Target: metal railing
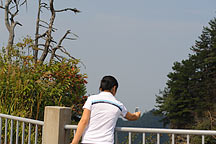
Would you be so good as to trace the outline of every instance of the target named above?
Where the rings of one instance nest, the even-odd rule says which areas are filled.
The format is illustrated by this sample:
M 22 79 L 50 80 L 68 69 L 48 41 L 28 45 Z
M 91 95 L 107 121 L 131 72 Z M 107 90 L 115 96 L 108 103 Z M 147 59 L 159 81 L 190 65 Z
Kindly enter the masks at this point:
M 171 140 L 171 144 L 175 144 L 175 135 L 187 135 L 187 144 L 191 143 L 190 142 L 190 135 L 201 135 L 202 137 L 202 144 L 205 144 L 205 136 L 210 135 L 216 135 L 216 131 L 208 130 L 195 130 L 177 129 L 165 129 L 147 128 L 141 128 L 123 127 L 116 127 L 115 132 L 115 144 L 117 144 L 118 139 L 117 138 L 117 132 L 128 132 L 128 143 L 130 144 L 132 143 L 132 139 L 131 137 L 132 133 L 142 133 L 142 143 L 145 144 L 146 144 L 146 134 L 149 133 L 157 134 L 157 144 L 160 144 L 160 135 L 163 134 L 171 134 L 172 136 Z M 74 129 L 74 135 L 75 133 L 76 128 L 77 130 L 77 125 L 65 125 L 65 129 L 68 130 L 72 129 L 73 131 Z
M 14 125 L 14 121 L 16 121 L 16 131 L 15 144 L 18 144 L 19 140 L 19 136 L 20 122 L 22 122 L 22 129 L 21 144 L 24 144 L 25 142 L 25 126 L 27 122 L 28 124 L 28 144 L 32 143 L 31 142 L 31 133 L 32 125 L 35 125 L 35 133 L 34 140 L 35 144 L 37 144 L 38 138 L 38 127 L 41 126 L 43 130 L 44 121 L 35 120 L 24 118 L 8 115 L 4 114 L 0 114 L 0 144 L 3 144 L 2 138 L 3 118 L 4 120 L 4 125 L 5 123 L 4 131 L 5 129 L 4 138 L 4 144 L 7 144 L 8 140 L 8 125 L 9 125 L 8 121 L 10 120 L 10 144 L 11 144 L 15 143 L 13 141 L 14 135 L 13 137 Z
M 34 129 L 35 134 L 33 140 L 34 138 L 34 143 L 37 144 L 38 138 L 38 127 L 41 126 L 41 130 L 43 129 L 44 123 L 43 121 L 34 120 L 30 119 L 13 116 L 10 115 L 0 114 L 0 144 L 6 144 L 10 143 L 11 144 L 15 143 L 18 144 L 19 140 L 22 144 L 26 143 L 30 144 L 32 140 L 31 139 L 32 134 L 31 136 L 33 126 L 31 125 L 35 125 L 35 131 Z M 116 127 L 115 132 L 115 143 L 117 144 L 118 142 L 118 137 L 117 139 L 118 132 L 127 132 L 128 134 L 128 143 L 131 144 L 132 142 L 132 133 L 141 133 L 142 135 L 142 143 L 144 144 L 148 143 L 146 141 L 147 134 L 156 134 L 156 140 L 157 144 L 160 144 L 161 140 L 161 134 L 170 134 L 171 136 L 171 144 L 175 144 L 175 139 L 176 135 L 186 135 L 186 140 L 187 144 L 191 143 L 190 142 L 190 136 L 193 135 L 199 135 L 203 138 L 201 140 L 203 144 L 205 143 L 205 136 L 211 135 L 212 136 L 216 136 L 216 131 L 208 130 L 198 130 L 174 129 L 144 128 L 121 127 L 120 127 Z M 66 130 L 73 130 L 74 134 L 75 134 L 77 127 L 77 125 L 65 125 L 64 128 Z M 25 142 L 25 128 L 26 122 L 28 125 L 28 134 L 26 137 L 27 142 L 26 140 Z M 19 129 L 21 129 L 21 139 L 19 139 Z M 14 130 L 15 128 L 16 130 L 16 136 L 13 136 Z M 16 128 L 13 126 L 15 126 L 14 121 L 16 121 Z M 10 132 L 8 134 L 8 132 L 9 127 L 10 128 Z M 22 123 L 22 130 L 20 124 L 20 123 Z M 2 134 L 3 130 L 5 131 L 3 135 Z M 10 140 L 7 138 L 10 137 Z M 12 141 L 15 140 L 15 142 Z M 7 135 L 10 134 L 9 136 Z M 4 139 L 3 141 L 1 140 Z

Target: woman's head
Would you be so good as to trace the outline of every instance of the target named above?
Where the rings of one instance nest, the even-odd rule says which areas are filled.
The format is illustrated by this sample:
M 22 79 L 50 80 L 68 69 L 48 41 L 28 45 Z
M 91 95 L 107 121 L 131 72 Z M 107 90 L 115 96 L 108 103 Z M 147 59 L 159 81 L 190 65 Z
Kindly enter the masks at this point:
M 109 92 L 115 91 L 116 94 L 116 92 L 118 87 L 118 83 L 116 79 L 112 76 L 104 76 L 101 81 L 100 86 L 100 90 L 103 91 L 111 91 Z

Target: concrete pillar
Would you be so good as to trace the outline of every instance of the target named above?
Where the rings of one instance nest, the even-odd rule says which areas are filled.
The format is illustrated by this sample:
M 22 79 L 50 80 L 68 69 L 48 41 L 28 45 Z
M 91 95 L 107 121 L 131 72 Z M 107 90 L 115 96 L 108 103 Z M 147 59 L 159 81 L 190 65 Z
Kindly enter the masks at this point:
M 70 132 L 69 130 L 65 131 L 64 126 L 64 125 L 69 124 L 71 124 L 71 108 L 65 107 L 51 106 L 47 106 L 46 108 L 45 106 L 44 123 L 43 134 L 42 138 L 43 144 L 69 144 L 70 142 Z

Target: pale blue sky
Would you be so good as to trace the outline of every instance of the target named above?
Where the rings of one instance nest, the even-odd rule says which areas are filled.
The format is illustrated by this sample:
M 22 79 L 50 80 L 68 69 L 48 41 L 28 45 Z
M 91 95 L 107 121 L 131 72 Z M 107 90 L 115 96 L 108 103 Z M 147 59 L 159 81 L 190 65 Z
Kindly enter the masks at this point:
M 69 13 L 57 14 L 55 25 L 58 29 L 55 36 L 58 40 L 62 36 L 67 29 L 70 29 L 80 37 L 77 41 L 67 41 L 64 44 L 73 56 L 82 60 L 87 67 L 81 71 L 87 73 L 89 77 L 87 86 L 88 94 L 98 93 L 99 81 L 105 75 L 110 74 L 115 76 L 118 80 L 120 85 L 117 96 L 118 99 L 123 102 L 130 111 L 134 111 L 136 106 L 140 107 L 141 111 L 145 111 L 154 108 L 155 102 L 155 95 L 158 94 L 159 90 L 164 88 L 167 80 L 167 74 L 172 70 L 171 68 L 174 62 L 183 60 L 191 53 L 190 48 L 201 33 L 203 26 L 207 26 L 209 21 L 216 15 L 216 0 L 134 0 L 80 0 L 56 0 L 56 8 L 70 7 L 79 9 L 83 12 L 76 15 Z M 33 36 L 35 19 L 36 14 L 33 10 L 37 9 L 36 3 L 29 2 L 29 8 L 20 12 L 23 16 L 18 18 L 24 26 L 16 28 L 17 39 L 27 35 Z M 7 37 L 3 20 L 3 12 L 1 9 L 0 14 L 0 44 L 7 42 Z

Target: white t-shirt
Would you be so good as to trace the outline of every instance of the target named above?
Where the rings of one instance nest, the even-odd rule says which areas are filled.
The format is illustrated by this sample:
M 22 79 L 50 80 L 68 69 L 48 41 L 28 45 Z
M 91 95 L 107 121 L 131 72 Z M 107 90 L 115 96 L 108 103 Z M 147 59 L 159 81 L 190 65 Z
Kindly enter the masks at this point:
M 114 130 L 116 125 L 117 119 L 118 119 L 120 115 L 124 117 L 126 116 L 127 110 L 123 104 L 117 100 L 116 99 L 110 92 L 102 92 L 97 95 L 95 95 L 89 96 L 86 102 L 83 107 L 84 108 L 89 109 L 91 112 L 89 123 L 86 128 L 84 133 L 83 134 L 82 139 L 82 143 L 97 144 L 113 144 L 114 142 Z

